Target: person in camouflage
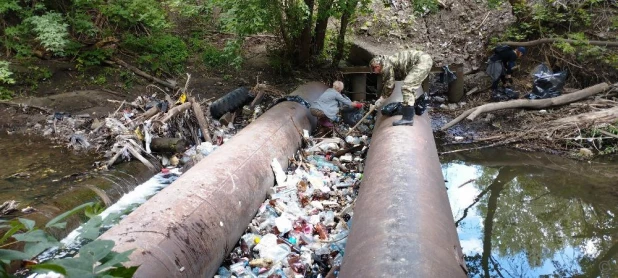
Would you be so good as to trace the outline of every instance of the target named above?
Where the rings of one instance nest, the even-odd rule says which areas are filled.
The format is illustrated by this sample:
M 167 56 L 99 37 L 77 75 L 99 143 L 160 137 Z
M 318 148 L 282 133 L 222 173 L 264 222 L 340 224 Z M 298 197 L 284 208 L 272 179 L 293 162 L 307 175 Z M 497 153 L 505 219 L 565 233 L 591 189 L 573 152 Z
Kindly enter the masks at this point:
M 413 50 L 406 50 L 397 53 L 391 56 L 377 56 L 370 61 L 371 72 L 382 75 L 383 86 L 377 90 L 381 92 L 381 96 L 376 102 L 376 107 L 381 107 L 384 103 L 385 99 L 391 95 L 394 89 L 395 81 L 403 80 L 402 88 L 403 100 L 403 105 L 402 109 L 403 115 L 401 120 L 393 122 L 393 126 L 404 125 L 413 125 L 413 118 L 415 111 L 414 105 L 416 99 L 424 95 L 421 87 L 422 83 L 427 77 L 433 65 L 433 61 L 430 55 L 421 51 Z

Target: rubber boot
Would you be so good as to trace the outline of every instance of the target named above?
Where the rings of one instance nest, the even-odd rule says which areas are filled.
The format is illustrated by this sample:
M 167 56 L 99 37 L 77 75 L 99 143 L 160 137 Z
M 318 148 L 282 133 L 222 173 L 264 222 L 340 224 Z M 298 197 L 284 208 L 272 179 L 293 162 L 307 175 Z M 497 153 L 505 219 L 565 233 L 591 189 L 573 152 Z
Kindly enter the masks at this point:
M 415 112 L 413 106 L 406 105 L 402 107 L 403 114 L 402 119 L 401 119 L 397 121 L 393 122 L 393 126 L 397 126 L 404 125 L 412 126 L 413 124 L 413 117 Z

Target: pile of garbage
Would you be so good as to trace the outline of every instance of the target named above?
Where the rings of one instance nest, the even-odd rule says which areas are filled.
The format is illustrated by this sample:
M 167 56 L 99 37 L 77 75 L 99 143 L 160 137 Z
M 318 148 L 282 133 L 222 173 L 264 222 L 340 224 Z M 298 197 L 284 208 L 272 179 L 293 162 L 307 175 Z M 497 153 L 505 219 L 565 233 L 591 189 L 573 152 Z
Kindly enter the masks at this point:
M 268 196 L 237 245 L 224 261 L 215 277 L 335 277 L 343 258 L 348 234 L 352 225 L 353 209 L 362 177 L 364 161 L 370 141 L 368 135 L 356 136 L 347 136 L 344 140 L 340 138 L 311 138 L 305 130 L 307 147 L 297 152 L 287 169 L 283 169 L 279 161 L 273 159 L 271 165 L 276 177 L 276 184 L 270 189 Z M 373 119 L 368 119 L 366 125 L 373 125 Z
M 119 104 L 118 109 L 106 117 L 97 118 L 90 114 L 74 115 L 64 112 L 57 112 L 48 116 L 46 123 L 35 126 L 43 135 L 67 144 L 71 149 L 102 152 L 106 160 L 97 163 L 97 167 L 106 169 L 121 161 L 139 160 L 154 171 L 162 167 L 173 166 L 192 165 L 222 145 L 240 130 L 257 118 L 272 104 L 280 92 L 276 92 L 271 88 L 260 83 L 252 89 L 240 88 L 213 102 L 209 100 L 199 100 L 188 92 L 186 86 L 171 96 L 167 92 L 159 91 L 150 92 L 146 95 L 140 95 L 133 102 L 109 100 Z M 230 96 L 238 98 L 239 90 L 245 93 L 242 100 L 229 105 Z M 210 112 L 216 107 L 217 117 L 213 118 Z

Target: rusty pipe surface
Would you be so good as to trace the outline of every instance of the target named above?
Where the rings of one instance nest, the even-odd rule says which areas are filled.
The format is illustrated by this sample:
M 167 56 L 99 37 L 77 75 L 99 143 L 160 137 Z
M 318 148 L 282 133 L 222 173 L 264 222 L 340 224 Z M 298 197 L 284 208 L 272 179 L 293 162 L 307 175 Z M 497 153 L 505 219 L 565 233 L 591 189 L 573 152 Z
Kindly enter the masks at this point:
M 352 224 L 339 277 L 466 277 L 465 266 L 459 240 L 456 231 L 428 115 L 415 116 L 414 126 L 392 126 L 393 121 L 398 120 L 401 116 L 379 117 L 374 129 L 366 162 L 364 176 L 354 210 Z M 401 83 L 397 82 L 396 90 L 387 103 L 401 100 Z
M 273 107 L 219 148 L 194 166 L 173 183 L 145 203 L 115 226 L 102 235 L 99 239 L 114 240 L 116 244 L 114 250 L 120 252 L 132 249 L 136 249 L 131 255 L 129 265 L 141 265 L 133 277 L 213 277 L 223 260 L 236 244 L 266 197 L 267 190 L 274 185 L 275 178 L 270 165 L 274 157 L 285 167 L 288 163 L 288 158 L 292 156 L 300 146 L 302 129 L 311 129 L 311 116 L 307 108 L 297 102 L 284 102 Z M 311 83 L 300 87 L 293 93 L 302 97 L 311 102 L 324 92 L 327 86 Z

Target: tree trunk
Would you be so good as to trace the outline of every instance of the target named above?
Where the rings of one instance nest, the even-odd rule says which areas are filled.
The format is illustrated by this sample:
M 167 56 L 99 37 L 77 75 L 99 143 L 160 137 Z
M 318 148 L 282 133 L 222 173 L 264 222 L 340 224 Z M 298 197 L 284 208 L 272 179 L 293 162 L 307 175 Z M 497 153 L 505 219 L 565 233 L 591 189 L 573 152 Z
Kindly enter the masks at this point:
M 484 271 L 485 277 L 490 277 L 489 261 L 491 257 L 492 247 L 492 239 L 494 219 L 498 204 L 498 200 L 501 193 L 505 188 L 506 184 L 513 180 L 516 176 L 508 166 L 499 170 L 498 174 L 492 183 L 488 188 L 491 188 L 489 197 L 487 203 L 487 214 L 484 220 L 483 237 L 483 250 L 481 262 Z
M 298 63 L 300 64 L 304 63 L 310 59 L 311 55 L 311 38 L 312 40 L 311 32 L 313 24 L 313 20 L 314 0 L 305 0 L 305 4 L 306 4 L 309 10 L 309 17 L 305 20 L 304 25 L 299 41 L 298 49 L 300 50 L 298 57 Z
M 337 49 L 333 61 L 333 66 L 336 67 L 342 59 L 344 54 L 345 34 L 346 36 L 347 27 L 352 16 L 357 6 L 358 0 L 347 0 L 345 9 L 341 18 L 341 23 L 339 35 L 337 41 Z
M 325 39 L 327 28 L 329 16 L 330 6 L 331 8 L 333 0 L 319 0 L 316 24 L 314 34 L 315 37 L 314 42 L 314 49 L 313 54 L 319 54 L 323 51 L 325 43 Z

